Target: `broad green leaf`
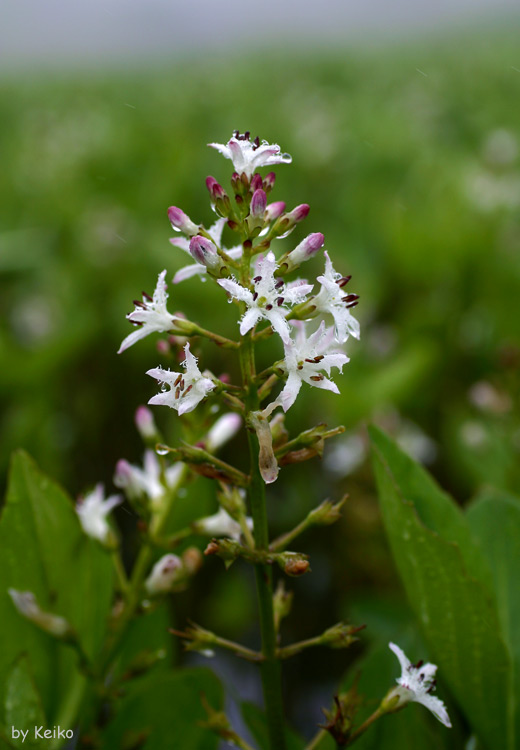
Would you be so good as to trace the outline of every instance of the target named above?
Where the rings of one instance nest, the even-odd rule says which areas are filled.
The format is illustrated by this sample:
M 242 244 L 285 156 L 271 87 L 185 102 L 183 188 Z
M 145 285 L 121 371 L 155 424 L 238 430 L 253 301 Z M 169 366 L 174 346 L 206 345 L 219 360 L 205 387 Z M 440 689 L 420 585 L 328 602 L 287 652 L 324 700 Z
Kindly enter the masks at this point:
M 252 703 L 246 702 L 241 705 L 242 715 L 249 729 L 257 744 L 261 750 L 270 750 L 268 730 L 266 718 L 264 711 L 258 706 Z M 301 750 L 304 745 L 304 741 L 292 729 L 286 728 L 286 736 L 287 750 Z
M 92 656 L 101 645 L 112 598 L 112 564 L 106 552 L 82 532 L 71 500 L 61 489 L 42 474 L 27 455 L 21 452 L 13 456 L 6 502 L 0 521 L 0 642 L 5 645 L 0 651 L 0 698 L 4 699 L 7 679 L 13 664 L 22 653 L 27 653 L 38 691 L 42 697 L 47 720 L 51 725 L 59 704 L 65 698 L 77 671 L 77 660 L 71 649 L 58 644 L 49 636 L 41 632 L 17 612 L 7 592 L 10 587 L 34 592 L 41 607 L 65 617 L 76 630 L 86 652 Z
M 200 668 L 179 670 L 174 673 L 156 673 L 141 681 L 138 688 L 132 691 L 116 708 L 115 717 L 109 724 L 103 734 L 102 750 L 129 747 L 140 738 L 145 740 L 144 744 L 138 746 L 144 750 L 170 750 L 177 748 L 184 750 L 216 750 L 219 738 L 199 724 L 207 718 L 200 696 L 204 695 L 210 706 L 217 710 L 221 710 L 223 700 L 222 689 L 218 680 L 208 669 Z
M 489 577 L 484 562 L 480 560 L 478 547 L 472 544 L 469 529 L 463 516 L 448 496 L 441 492 L 423 470 L 397 448 L 383 432 L 372 428 L 373 456 L 383 519 L 394 557 L 411 605 L 420 622 L 434 660 L 438 664 L 441 678 L 447 682 L 467 718 L 489 750 L 500 747 L 509 750 L 513 750 L 507 702 L 511 663 L 506 646 L 501 636 L 495 601 L 483 583 L 475 578 L 480 571 L 487 584 Z
M 515 717 L 511 730 L 516 741 L 520 738 L 520 555 L 520 499 L 503 493 L 488 491 L 469 506 L 467 513 L 468 522 L 489 564 L 493 578 L 502 632 L 509 646 L 514 666 L 510 698 L 513 704 L 511 708 L 511 717 Z
M 6 685 L 5 708 L 5 732 L 8 737 L 11 735 L 12 726 L 18 730 L 29 731 L 24 742 L 24 747 L 33 747 L 38 744 L 34 737 L 34 726 L 45 726 L 45 717 L 43 711 L 42 702 L 31 675 L 27 659 L 23 656 L 15 664 L 10 674 Z

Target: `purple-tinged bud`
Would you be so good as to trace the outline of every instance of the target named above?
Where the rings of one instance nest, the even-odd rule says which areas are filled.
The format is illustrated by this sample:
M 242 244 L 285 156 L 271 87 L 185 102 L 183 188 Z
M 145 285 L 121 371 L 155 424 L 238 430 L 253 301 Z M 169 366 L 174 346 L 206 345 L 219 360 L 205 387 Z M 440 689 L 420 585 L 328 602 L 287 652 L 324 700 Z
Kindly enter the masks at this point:
M 143 440 L 150 440 L 154 439 L 158 436 L 159 432 L 155 423 L 153 412 L 145 406 L 139 406 L 136 411 L 134 419 L 136 427 L 140 435 Z
M 300 204 L 287 214 L 285 218 L 290 218 L 291 222 L 298 223 L 305 219 L 308 215 L 311 207 L 307 204 Z
M 252 192 L 254 192 L 259 189 L 262 189 L 263 185 L 263 181 L 261 176 L 258 173 L 254 174 L 251 180 L 251 184 L 250 185 Z
M 190 239 L 189 249 L 190 253 L 196 262 L 208 268 L 213 269 L 222 265 L 215 246 L 211 241 L 200 235 L 196 235 Z
M 317 232 L 319 233 L 313 233 L 307 236 L 293 251 L 289 253 L 287 260 L 291 269 L 313 256 L 324 244 L 324 234 Z
M 196 235 L 199 231 L 199 227 L 180 209 L 172 205 L 168 210 L 168 216 L 173 228 L 177 231 L 181 231 L 190 236 Z
M 291 211 L 279 217 L 272 229 L 272 234 L 279 237 L 285 237 L 294 229 L 295 225 L 307 217 L 310 209 L 309 204 L 300 204 Z
M 273 172 L 269 172 L 264 178 L 263 183 L 263 187 L 266 192 L 270 192 L 274 186 L 276 179 L 276 174 Z
M 208 176 L 206 179 L 206 185 L 210 193 L 212 200 L 222 199 L 227 195 L 223 188 L 214 177 Z
M 251 201 L 250 211 L 251 215 L 255 218 L 259 218 L 263 217 L 267 204 L 267 198 L 266 194 L 262 188 L 256 190 L 253 194 Z
M 276 220 L 285 210 L 286 205 L 284 201 L 280 201 L 269 204 L 266 209 L 266 215 L 265 217 L 268 222 Z

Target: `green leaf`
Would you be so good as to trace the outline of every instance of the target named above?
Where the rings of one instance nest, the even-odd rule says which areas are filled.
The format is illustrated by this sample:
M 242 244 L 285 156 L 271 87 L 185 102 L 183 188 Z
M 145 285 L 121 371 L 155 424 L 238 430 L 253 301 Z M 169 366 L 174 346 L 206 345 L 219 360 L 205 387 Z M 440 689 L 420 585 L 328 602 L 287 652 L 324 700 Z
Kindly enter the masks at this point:
M 443 680 L 447 682 L 467 718 L 489 750 L 499 747 L 510 750 L 514 749 L 507 706 L 511 663 L 506 646 L 501 636 L 495 601 L 486 586 L 491 577 L 476 545 L 472 544 L 470 532 L 463 515 L 450 498 L 438 488 L 422 469 L 398 449 L 386 435 L 371 427 L 374 465 L 379 491 L 383 519 L 394 557 L 411 605 L 421 624 L 425 637 Z M 474 580 L 480 572 L 482 580 Z
M 50 725 L 61 701 L 65 699 L 77 671 L 77 659 L 71 649 L 59 644 L 22 617 L 17 611 L 7 593 L 8 588 L 33 591 L 41 607 L 66 618 L 76 630 L 86 652 L 92 656 L 101 646 L 111 603 L 113 577 L 111 560 L 104 550 L 82 532 L 72 501 L 61 488 L 43 475 L 27 455 L 21 452 L 13 456 L 6 501 L 0 522 L 0 643 L 9 645 L 0 650 L 0 698 L 5 699 L 5 687 L 14 662 L 24 653 L 28 655 L 36 686 L 43 700 L 45 713 Z
M 179 670 L 174 673 L 156 673 L 141 681 L 138 687 L 122 700 L 117 708 L 115 717 L 103 733 L 103 750 L 129 747 L 140 738 L 145 739 L 145 743 L 138 746 L 144 750 L 170 750 L 177 748 L 184 750 L 215 750 L 218 743 L 218 737 L 200 725 L 207 717 L 201 702 L 202 693 L 213 708 L 220 710 L 223 702 L 223 690 L 218 680 L 209 670 L 201 668 Z
M 241 705 L 242 715 L 251 733 L 261 750 L 270 750 L 268 730 L 265 713 L 260 707 L 252 703 L 246 702 Z M 301 737 L 290 728 L 286 728 L 286 736 L 287 750 L 301 750 L 304 743 Z
M 468 521 L 475 537 L 478 541 L 491 569 L 498 606 L 498 612 L 502 632 L 509 647 L 513 662 L 510 715 L 512 723 L 510 730 L 514 739 L 520 737 L 520 569 L 520 498 L 490 490 L 480 497 L 468 508 L 467 515 Z
M 5 702 L 5 719 L 6 735 L 10 736 L 12 726 L 18 730 L 29 731 L 25 741 L 25 747 L 33 747 L 36 743 L 34 737 L 34 726 L 46 725 L 41 698 L 34 683 L 26 657 L 22 657 L 15 664 L 7 680 Z

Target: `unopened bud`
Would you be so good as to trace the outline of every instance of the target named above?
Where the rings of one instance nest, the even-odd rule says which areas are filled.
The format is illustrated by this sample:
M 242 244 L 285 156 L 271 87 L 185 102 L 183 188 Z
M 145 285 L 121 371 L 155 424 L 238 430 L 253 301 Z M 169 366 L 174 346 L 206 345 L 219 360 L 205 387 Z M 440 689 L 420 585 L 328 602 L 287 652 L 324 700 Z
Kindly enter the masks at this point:
M 280 216 L 273 228 L 271 232 L 282 238 L 292 231 L 296 224 L 304 220 L 308 215 L 310 208 L 308 204 L 300 204 L 291 211 Z
M 168 217 L 173 228 L 177 231 L 181 231 L 190 236 L 196 235 L 200 228 L 180 209 L 174 206 L 168 207 Z
M 326 630 L 321 637 L 321 644 L 331 646 L 329 647 L 339 649 L 348 647 L 358 639 L 353 635 L 366 627 L 365 625 L 359 626 L 354 626 L 341 622 L 340 622 Z
M 182 574 L 183 564 L 181 560 L 177 555 L 169 554 L 162 557 L 154 566 L 151 573 L 145 583 L 145 588 L 150 595 L 155 595 L 170 592 L 174 585 L 179 579 Z
M 205 441 L 208 452 L 213 452 L 217 450 L 223 445 L 233 438 L 240 428 L 242 424 L 242 419 L 237 413 L 228 413 L 220 417 L 214 424 L 207 434 Z
M 253 217 L 258 219 L 263 217 L 267 204 L 267 198 L 266 194 L 262 188 L 255 190 L 251 199 L 250 212 Z
M 139 406 L 136 411 L 134 419 L 136 427 L 142 439 L 146 441 L 156 440 L 159 434 L 152 411 L 145 406 Z
M 329 525 L 334 523 L 341 518 L 341 509 L 347 498 L 346 494 L 338 503 L 334 504 L 332 501 L 328 500 L 323 501 L 318 507 L 309 512 L 307 519 L 311 525 Z
M 64 639 L 71 636 L 73 632 L 71 626 L 63 617 L 41 610 L 33 593 L 28 591 L 24 592 L 9 588 L 8 592 L 16 608 L 20 614 L 44 631 L 53 636 L 60 639 Z
M 206 185 L 211 197 L 214 201 L 220 198 L 223 198 L 226 193 L 223 188 L 214 177 L 208 176 L 206 179 Z
M 266 208 L 265 218 L 268 223 L 275 220 L 282 215 L 285 210 L 286 205 L 284 201 L 280 201 L 269 204 Z
M 276 175 L 274 172 L 270 172 L 264 177 L 263 184 L 263 188 L 266 192 L 270 192 L 274 186 L 276 179 Z
M 263 188 L 263 181 L 261 176 L 257 173 L 255 173 L 252 178 L 251 181 L 250 186 L 251 190 L 253 193 L 257 190 Z
M 211 241 L 200 235 L 192 237 L 189 244 L 189 251 L 195 261 L 211 270 L 218 270 L 223 264 L 217 252 L 215 245 Z
M 319 233 L 313 233 L 307 236 L 294 250 L 290 252 L 286 258 L 282 260 L 282 264 L 287 265 L 287 271 L 290 271 L 296 268 L 303 262 L 312 257 L 324 244 L 324 234 L 317 232 Z

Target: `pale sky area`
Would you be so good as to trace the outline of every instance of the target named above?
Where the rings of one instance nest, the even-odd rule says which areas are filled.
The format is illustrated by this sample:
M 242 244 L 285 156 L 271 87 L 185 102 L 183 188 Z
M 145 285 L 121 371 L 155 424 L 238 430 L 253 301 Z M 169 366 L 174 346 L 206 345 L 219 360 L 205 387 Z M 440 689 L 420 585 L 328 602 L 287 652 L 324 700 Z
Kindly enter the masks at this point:
M 177 0 L 0 0 L 0 66 L 4 71 L 14 67 L 61 63 L 81 65 L 91 63 L 103 64 L 150 57 L 175 56 L 187 52 L 197 55 L 216 49 L 223 52 L 236 44 L 256 46 L 283 44 L 322 44 L 343 39 L 353 42 L 397 35 L 407 37 L 448 26 L 458 28 L 501 17 L 520 8 L 519 0 L 316 0 L 308 4 L 297 0 L 200 0 L 190 3 Z

